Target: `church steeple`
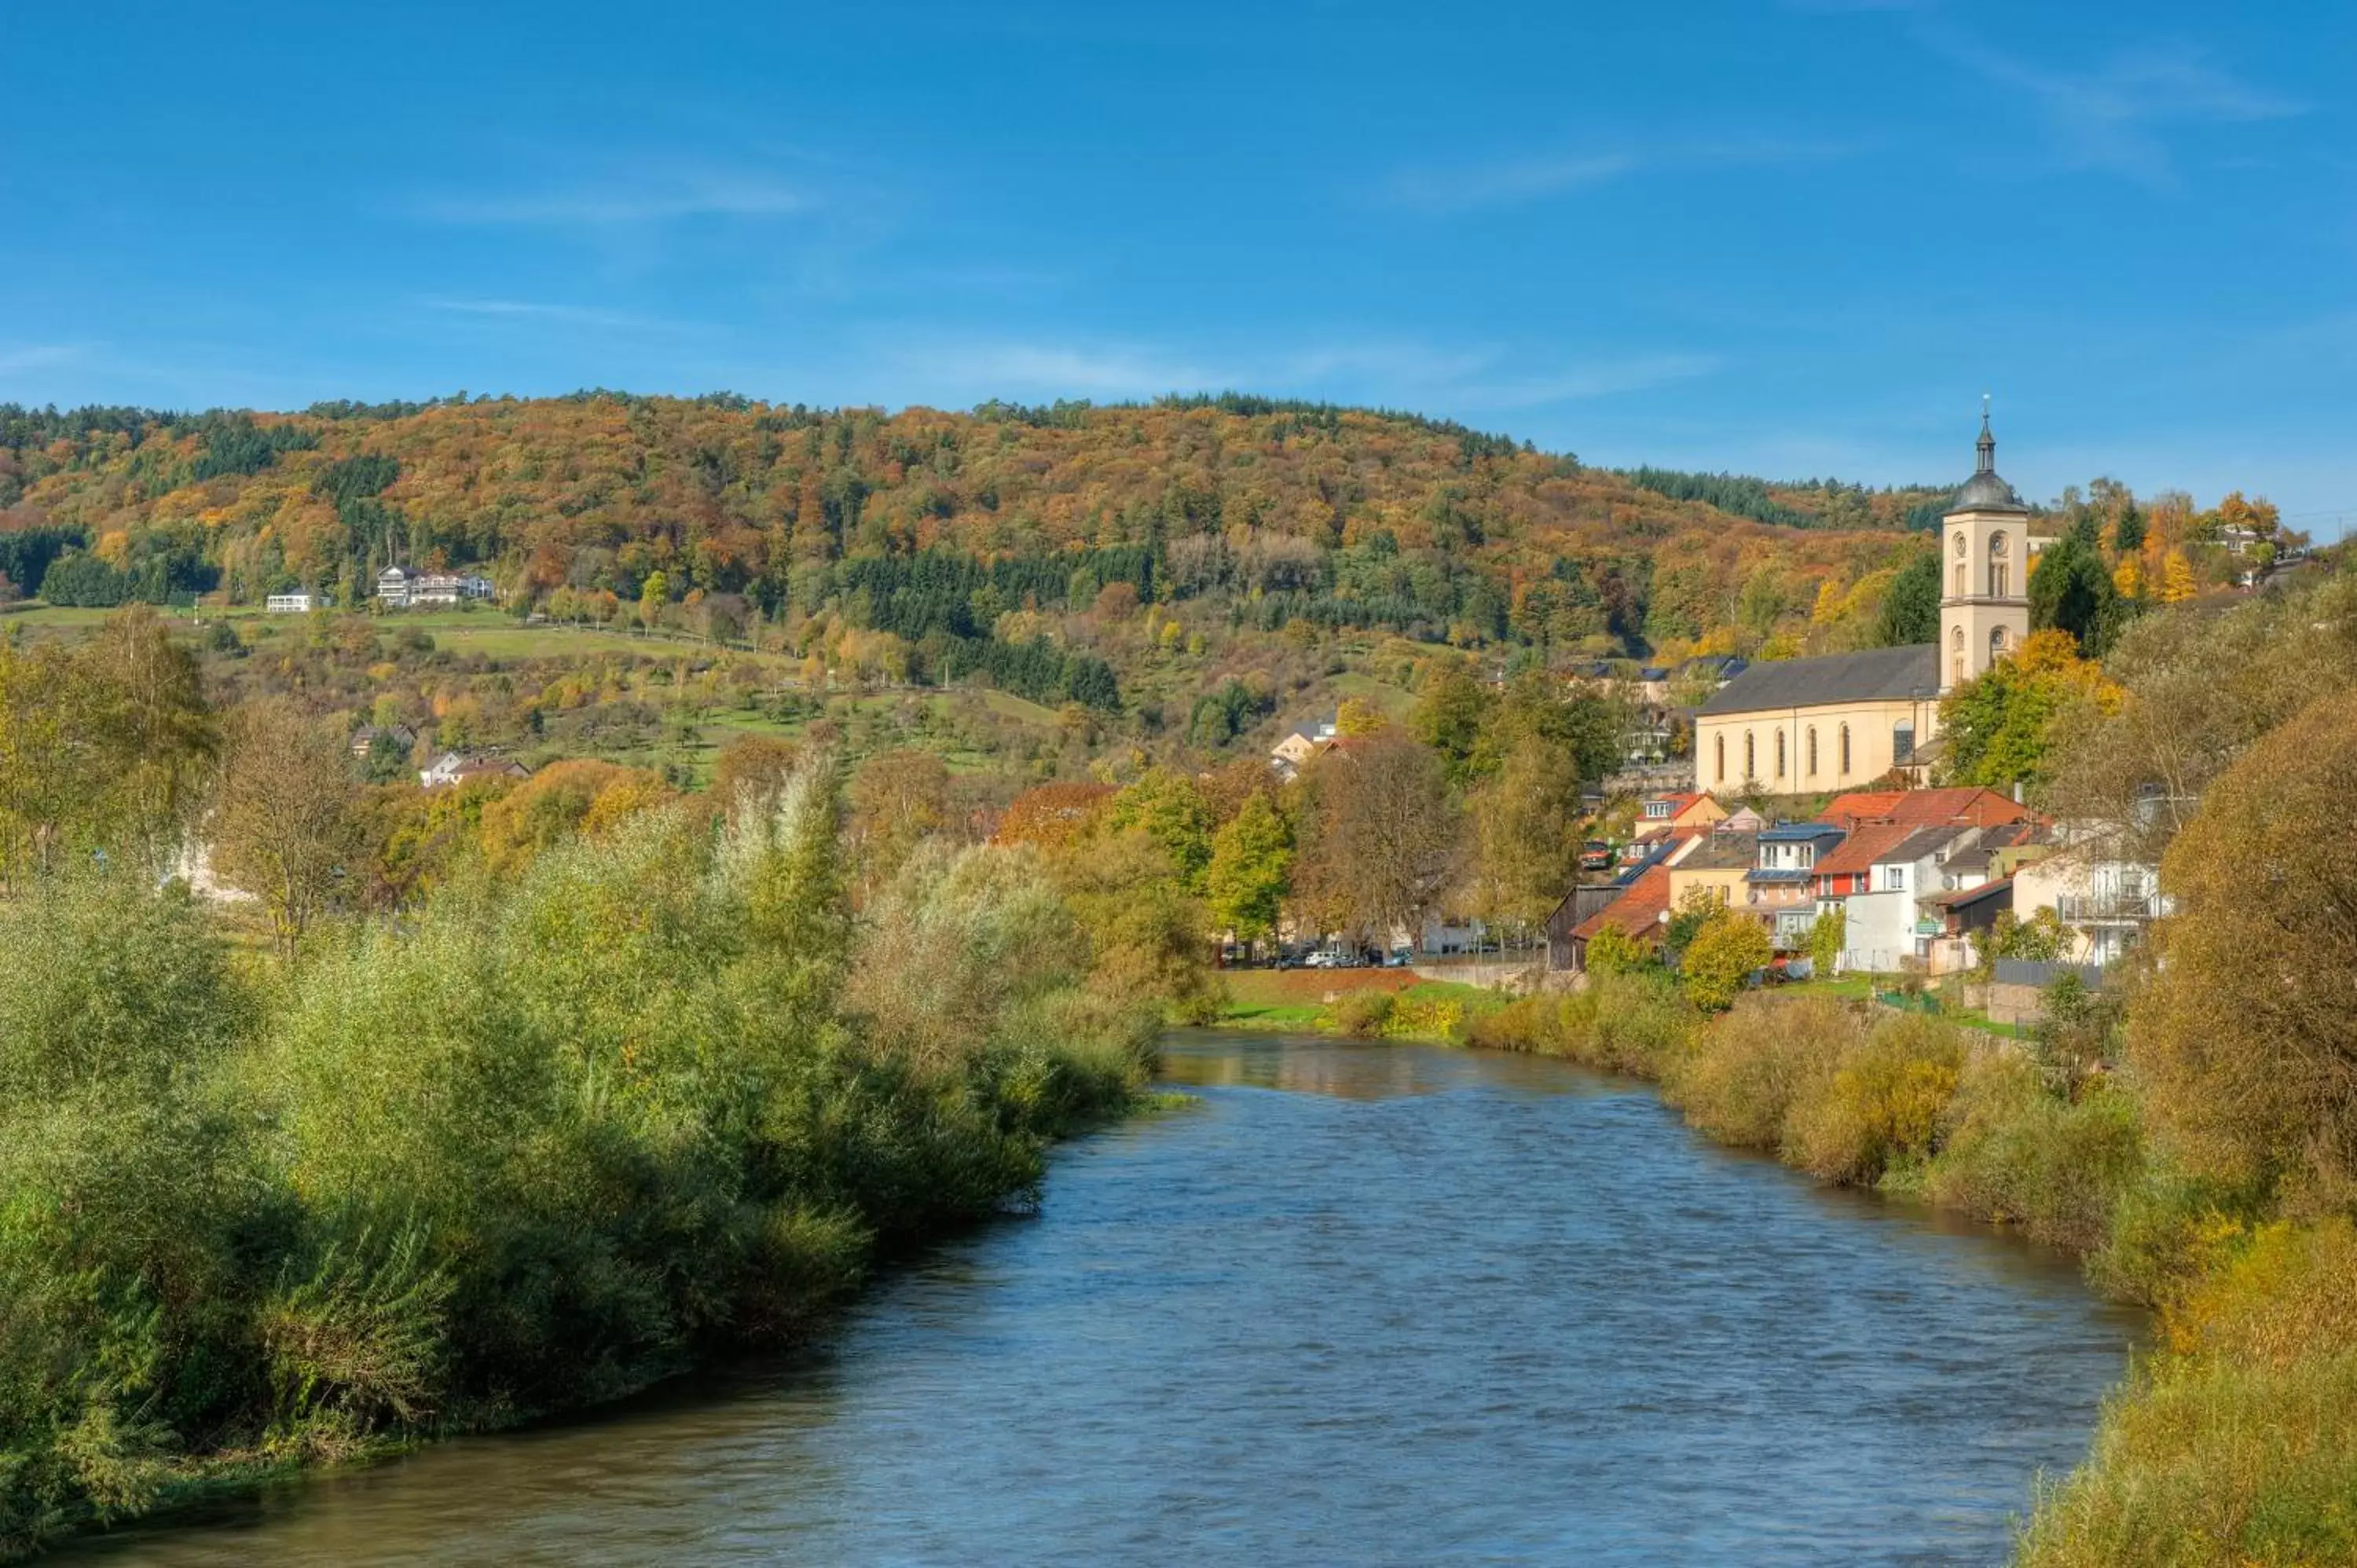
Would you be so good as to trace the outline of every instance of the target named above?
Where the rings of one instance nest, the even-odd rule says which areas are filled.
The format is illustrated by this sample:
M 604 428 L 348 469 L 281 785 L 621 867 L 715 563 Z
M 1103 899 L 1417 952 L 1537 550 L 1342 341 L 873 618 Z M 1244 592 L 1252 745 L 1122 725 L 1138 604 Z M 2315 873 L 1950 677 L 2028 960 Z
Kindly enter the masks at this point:
M 1995 445 L 1986 393 L 1974 473 L 1955 495 L 1943 519 L 1942 632 L 1936 653 L 1943 695 L 2019 649 L 2029 629 L 2026 590 L 2029 565 L 2027 506 L 1995 469 Z

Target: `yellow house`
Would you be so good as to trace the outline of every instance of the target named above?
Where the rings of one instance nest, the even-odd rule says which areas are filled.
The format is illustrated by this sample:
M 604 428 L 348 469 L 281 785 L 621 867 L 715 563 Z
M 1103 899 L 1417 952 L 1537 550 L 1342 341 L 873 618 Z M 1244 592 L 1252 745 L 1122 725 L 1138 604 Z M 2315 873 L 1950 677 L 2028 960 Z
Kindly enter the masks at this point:
M 1994 443 L 1985 409 L 1975 474 L 1957 493 L 1943 519 L 1941 641 L 1790 660 L 1754 662 L 1700 707 L 1695 719 L 1695 782 L 1698 789 L 1799 794 L 1857 789 L 1898 770 L 1921 772 L 1921 752 L 1937 735 L 1939 700 L 1956 684 L 1980 674 L 2018 646 L 2028 632 L 2029 509 L 1994 469 Z
M 1695 846 L 1687 855 L 1669 867 L 1669 902 L 1674 911 L 1698 888 L 1723 906 L 1741 908 L 1747 905 L 1746 874 L 1756 865 L 1758 838 L 1753 833 L 1714 832 Z

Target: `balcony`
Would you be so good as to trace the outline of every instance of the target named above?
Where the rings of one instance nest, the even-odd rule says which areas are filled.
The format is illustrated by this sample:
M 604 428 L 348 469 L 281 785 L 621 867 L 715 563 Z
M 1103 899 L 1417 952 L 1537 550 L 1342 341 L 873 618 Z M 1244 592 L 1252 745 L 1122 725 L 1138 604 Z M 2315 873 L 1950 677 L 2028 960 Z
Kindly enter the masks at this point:
M 2159 893 L 2140 894 L 2121 893 L 2088 895 L 2062 895 L 2056 898 L 2057 914 L 2066 925 L 2141 924 L 2169 914 L 2166 898 Z

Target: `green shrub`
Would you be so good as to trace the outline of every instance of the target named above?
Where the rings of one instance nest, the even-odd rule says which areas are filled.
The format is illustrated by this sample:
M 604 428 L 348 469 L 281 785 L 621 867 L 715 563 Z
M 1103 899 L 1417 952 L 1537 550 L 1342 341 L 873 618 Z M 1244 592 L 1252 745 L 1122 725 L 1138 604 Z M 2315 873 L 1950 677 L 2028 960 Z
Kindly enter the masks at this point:
M 1329 1007 L 1328 1015 L 1334 1028 L 1341 1034 L 1359 1038 L 1372 1038 L 1383 1035 L 1393 1015 L 1394 999 L 1390 992 L 1361 989 L 1344 993 Z
M 1932 1201 L 1992 1222 L 2017 1225 L 2036 1240 L 2084 1252 L 2101 1246 L 2111 1235 L 2121 1203 L 2147 1179 L 2142 1133 L 2134 1098 L 2117 1088 L 2093 1087 L 2075 1105 L 2054 1092 L 2040 1064 L 2019 1054 L 1984 1052 L 1968 1063 L 1941 1122 L 1941 1148 L 1927 1175 L 1926 1192 Z
M 1739 1147 L 1776 1151 L 1785 1145 L 1787 1122 L 1795 1109 L 1824 1092 L 1846 1051 L 1863 1040 L 1867 1026 L 1857 1009 L 1827 997 L 1779 998 L 1754 993 L 1741 997 L 1732 1010 L 1696 1033 L 1691 1047 L 1677 1057 L 1664 1084 L 1667 1097 L 1683 1111 L 1689 1122 L 1721 1142 Z
M 1954 1090 L 1964 1056 L 1963 1039 L 1953 1026 L 1921 1015 L 1896 1015 L 1878 1020 L 1862 1043 L 1845 1038 L 1843 1054 L 1828 1082 L 1794 1103 L 1786 1122 L 1782 1149 L 1788 1161 L 1825 1180 L 1859 1185 L 1874 1185 L 1894 1167 L 1919 1165 L 1930 1155 L 1940 1120 Z

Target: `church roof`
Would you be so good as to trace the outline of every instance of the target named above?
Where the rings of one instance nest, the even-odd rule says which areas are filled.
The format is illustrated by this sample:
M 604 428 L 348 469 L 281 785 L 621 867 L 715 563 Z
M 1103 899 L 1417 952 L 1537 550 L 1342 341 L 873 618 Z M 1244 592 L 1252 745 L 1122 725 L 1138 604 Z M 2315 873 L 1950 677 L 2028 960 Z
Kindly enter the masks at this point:
M 1717 692 L 1697 711 L 1700 716 L 1793 709 L 1847 703 L 1932 697 L 1938 690 L 1937 646 L 1922 644 L 1784 660 L 1755 662 Z
M 1994 441 L 1985 401 L 1983 427 L 1976 446 L 1976 471 L 1952 499 L 1946 516 L 1964 511 L 2003 511 L 2027 514 L 2028 508 L 2010 485 L 1996 473 L 1994 467 Z

